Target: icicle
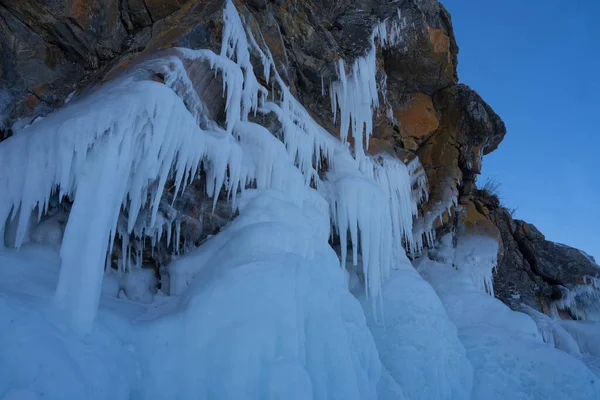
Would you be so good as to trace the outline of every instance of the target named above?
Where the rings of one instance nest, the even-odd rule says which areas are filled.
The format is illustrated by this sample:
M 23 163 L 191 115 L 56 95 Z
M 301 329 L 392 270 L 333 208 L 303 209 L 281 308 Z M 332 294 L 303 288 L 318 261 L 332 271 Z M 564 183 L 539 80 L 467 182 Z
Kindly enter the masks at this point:
M 259 84 L 253 71 L 249 50 L 250 46 L 247 39 L 245 30 L 236 8 L 230 0 L 228 0 L 223 11 L 224 27 L 222 35 L 221 52 L 221 56 L 229 58 L 236 61 L 239 66 L 244 72 L 244 83 L 242 91 L 241 116 L 241 120 L 246 120 L 249 113 L 252 112 L 255 114 L 259 107 L 259 97 L 266 98 L 268 92 L 263 86 Z M 269 73 L 269 67 L 265 67 L 265 74 Z
M 379 293 L 383 282 L 389 274 L 391 267 L 392 236 L 389 197 L 373 180 L 367 178 L 356 169 L 356 161 L 347 153 L 335 153 L 333 169 L 328 175 L 328 192 L 330 199 L 332 220 L 337 228 L 340 237 L 342 257 L 341 264 L 345 267 L 346 259 L 347 237 L 350 231 L 350 241 L 353 251 L 353 264 L 357 266 L 359 242 L 362 258 L 362 270 L 365 277 L 366 292 L 370 296 L 376 297 Z
M 119 266 L 119 271 L 123 273 L 127 271 L 129 266 L 128 263 L 130 245 L 129 242 L 129 233 L 125 232 L 121 232 L 121 243 L 122 243 L 121 247 L 122 257 L 121 262 Z
M 413 218 L 418 212 L 417 203 L 412 195 L 412 184 L 409 169 L 401 162 L 397 159 L 387 154 L 381 154 L 376 157 L 374 164 L 375 172 L 375 177 L 378 182 L 380 187 L 384 189 L 389 199 L 392 227 L 394 239 L 398 242 L 393 245 L 400 245 L 403 240 L 407 241 L 410 248 L 414 247 L 412 231 Z
M 292 193 L 294 198 L 301 204 L 305 185 L 304 178 L 298 169 L 294 167 L 294 161 L 287 152 L 285 145 L 274 136 L 265 128 L 259 125 L 248 122 L 240 122 L 236 127 L 234 132 L 238 135 L 245 156 L 247 156 L 252 166 L 252 171 L 247 175 L 251 176 L 258 189 L 265 188 L 272 188 L 281 190 L 287 193 Z
M 554 306 L 562 310 L 567 310 L 577 319 L 588 321 L 600 321 L 600 277 L 583 276 L 583 284 L 575 285 L 568 287 L 561 286 L 562 298 L 554 303 Z
M 237 64 L 233 62 L 226 57 L 217 55 L 209 50 L 195 50 L 179 48 L 177 50 L 185 59 L 192 60 L 203 60 L 209 62 L 211 67 L 221 71 L 223 75 L 223 90 L 226 91 L 226 115 L 227 131 L 230 133 L 235 125 L 240 119 L 243 113 L 242 106 L 241 108 L 244 83 L 245 76 L 240 69 Z
M 175 243 L 174 247 L 176 256 L 177 255 L 179 255 L 180 251 L 180 243 L 181 237 L 180 239 L 181 231 L 181 223 L 179 219 L 178 219 L 176 220 L 175 221 Z
M 204 157 L 207 147 L 217 148 L 217 136 L 208 135 L 201 130 L 180 99 L 167 87 L 153 82 L 139 82 L 124 80 L 115 83 L 50 115 L 43 121 L 4 141 L 0 147 L 0 157 L 6 167 L 0 175 L 0 185 L 3 194 L 0 205 L 0 215 L 6 219 L 12 209 L 33 210 L 39 203 L 44 205 L 55 187 L 59 186 L 62 194 L 69 194 L 74 202 L 61 249 L 62 265 L 56 297 L 59 303 L 71 310 L 75 324 L 82 330 L 90 329 L 98 300 L 108 240 L 112 242 L 121 206 L 129 200 L 129 226 L 123 237 L 131 231 L 140 209 L 145 205 L 148 184 L 158 182 L 154 197 L 150 199 L 149 207 L 153 210 L 151 221 L 153 226 L 165 182 L 173 165 L 180 179 L 190 169 Z M 27 218 L 20 216 L 17 247 L 22 242 L 26 229 Z M 178 182 L 181 188 L 186 182 Z
M 371 48 L 366 56 L 358 58 L 352 66 L 352 74 L 347 77 L 343 60 L 338 60 L 338 72 L 339 80 L 331 85 L 330 90 L 332 101 L 332 110 L 335 123 L 338 107 L 340 111 L 340 137 L 345 143 L 349 132 L 354 140 L 355 158 L 359 159 L 364 156 L 364 142 L 368 146 L 369 139 L 372 134 L 373 124 L 373 109 L 377 109 L 379 105 L 376 77 L 376 50 L 374 40 L 372 35 Z
M 389 37 L 387 25 L 379 26 L 372 35 L 372 47 L 366 56 L 355 61 L 348 77 L 342 59 L 338 64 L 339 81 L 329 85 L 335 119 L 339 108 L 344 141 L 350 131 L 355 141 L 355 160 L 347 148 L 316 122 L 292 94 L 278 73 L 269 50 L 260 48 L 250 30 L 243 23 L 232 2 L 228 0 L 224 10 L 223 42 L 220 56 L 208 50 L 174 49 L 175 55 L 144 63 L 140 67 L 164 73 L 165 84 L 137 81 L 134 75 L 108 83 L 94 93 L 72 101 L 62 109 L 1 143 L 0 152 L 3 168 L 0 173 L 0 231 L 4 229 L 3 221 L 18 214 L 17 247 L 24 241 L 31 212 L 38 206 L 38 213 L 46 210 L 50 195 L 58 188 L 58 198 L 69 196 L 74 202 L 61 249 L 62 263 L 56 297 L 59 304 L 70 311 L 76 326 L 83 331 L 90 330 L 98 303 L 107 248 L 111 249 L 116 233 L 122 240 L 122 269 L 129 270 L 132 249 L 139 267 L 143 259 L 142 249 L 129 242 L 129 235 L 152 238 L 152 251 L 166 228 L 166 239 L 176 253 L 180 253 L 181 229 L 179 218 L 162 215 L 161 200 L 167 180 L 174 179 L 174 196 L 179 196 L 196 175 L 202 162 L 207 178 L 207 193 L 213 197 L 213 211 L 223 187 L 235 209 L 237 193 L 250 181 L 261 187 L 300 193 L 303 186 L 314 184 L 330 197 L 331 217 L 343 243 L 342 256 L 344 263 L 349 233 L 354 264 L 361 263 L 369 295 L 376 296 L 391 266 L 392 239 L 398 240 L 411 228 L 407 216 L 420 195 L 411 197 L 409 189 L 422 184 L 407 177 L 406 168 L 384 158 L 376 162 L 364 155 L 363 143 L 372 133 L 373 110 L 379 106 L 378 90 L 384 90 L 385 80 L 376 83 L 375 38 Z M 182 60 L 205 62 L 222 75 L 227 130 L 223 130 L 206 117 L 206 110 L 188 77 Z M 248 113 L 273 113 L 281 123 L 282 144 L 266 129 L 247 121 Z M 258 83 L 250 59 L 250 49 L 259 54 L 267 82 L 272 81 L 273 102 L 266 101 L 268 91 Z M 318 173 L 323 158 L 330 164 L 329 182 L 321 182 Z M 118 222 L 122 207 L 127 210 L 129 221 Z M 322 95 L 326 90 L 321 76 Z

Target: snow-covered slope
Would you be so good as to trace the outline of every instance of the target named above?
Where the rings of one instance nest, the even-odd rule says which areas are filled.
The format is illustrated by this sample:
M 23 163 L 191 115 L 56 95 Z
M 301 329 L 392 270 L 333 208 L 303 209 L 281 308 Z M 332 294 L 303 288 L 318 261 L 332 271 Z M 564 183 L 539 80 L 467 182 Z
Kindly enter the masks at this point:
M 510 310 L 506 305 L 479 290 L 472 280 L 470 266 L 464 270 L 461 266 L 473 260 L 453 256 L 453 250 L 447 247 L 448 240 L 442 240 L 438 253 L 449 255 L 454 263 L 435 261 L 423 257 L 417 264 L 417 270 L 435 289 L 446 309 L 451 320 L 457 327 L 459 337 L 473 366 L 473 399 L 592 399 L 600 396 L 600 381 L 586 366 L 582 360 L 554 347 L 556 343 L 545 343 L 538 326 L 528 315 Z M 487 249 L 483 248 L 481 256 L 485 258 Z
M 280 191 L 246 192 L 239 217 L 219 235 L 196 250 L 180 258 L 173 269 L 197 270 L 198 276 L 182 296 L 158 296 L 148 305 L 106 297 L 102 298 L 97 322 L 89 335 L 81 336 L 71 331 L 62 316 L 54 310 L 50 299 L 60 270 L 58 254 L 51 248 L 29 245 L 19 251 L 7 250 L 0 255 L 2 276 L 1 323 L 0 393 L 5 397 L 60 399 L 170 399 L 213 398 L 226 399 L 313 398 L 362 399 L 375 398 L 381 368 L 377 351 L 359 303 L 349 292 L 336 254 L 327 244 L 329 224 L 314 225 L 315 219 L 327 220 L 326 209 L 308 200 L 299 206 Z M 173 274 L 174 281 L 184 276 Z

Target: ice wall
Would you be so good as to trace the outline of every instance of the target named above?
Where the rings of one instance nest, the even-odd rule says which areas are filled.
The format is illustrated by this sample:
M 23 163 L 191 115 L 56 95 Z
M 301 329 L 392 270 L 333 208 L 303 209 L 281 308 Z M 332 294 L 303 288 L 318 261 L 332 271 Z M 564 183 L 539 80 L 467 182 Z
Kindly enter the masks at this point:
M 130 268 L 130 235 L 149 237 L 154 246 L 163 236 L 179 245 L 179 221 L 157 214 L 166 182 L 173 179 L 175 197 L 197 176 L 201 168 L 206 175 L 206 193 L 216 201 L 219 193 L 224 189 L 235 208 L 237 194 L 248 185 L 283 190 L 302 202 L 305 187 L 312 186 L 328 201 L 334 227 L 342 242 L 342 266 L 345 266 L 347 243 L 351 244 L 354 264 L 360 268 L 368 295 L 377 296 L 394 262 L 394 253 L 403 245 L 414 253 L 423 245 L 412 238 L 413 223 L 422 194 L 414 194 L 415 178 L 423 186 L 422 178 L 415 177 L 403 163 L 388 155 L 368 156 L 362 144 L 370 137 L 373 115 L 385 90 L 385 82 L 376 83 L 376 44 L 397 40 L 398 32 L 387 33 L 385 23 L 375 27 L 371 38 L 372 46 L 367 55 L 356 60 L 349 75 L 339 64 L 340 81 L 333 84 L 331 91 L 335 109 L 339 106 L 343 132 L 351 126 L 355 144 L 353 151 L 318 125 L 294 97 L 277 72 L 268 48 L 258 42 L 244 24 L 231 1 L 227 1 L 223 12 L 224 28 L 220 55 L 208 50 L 174 49 L 168 56 L 142 63 L 137 70 L 161 72 L 165 84 L 141 80 L 135 72 L 107 84 L 85 97 L 70 101 L 64 108 L 25 128 L 0 144 L 0 154 L 4 167 L 0 174 L 0 221 L 16 218 L 15 246 L 19 247 L 27 236 L 30 213 L 35 210 L 39 219 L 47 209 L 51 195 L 74 200 L 62 242 L 62 266 L 56 296 L 59 305 L 69 311 L 76 327 L 89 331 L 97 307 L 106 259 L 117 235 L 123 247 L 119 273 L 127 273 Z M 206 108 L 195 91 L 182 61 L 208 63 L 222 81 L 226 117 L 224 129 L 207 117 Z M 281 132 L 274 132 L 247 120 L 258 113 L 272 113 L 281 123 Z M 251 51 L 260 58 L 268 88 L 260 85 L 250 59 Z M 324 159 L 329 167 L 325 181 L 319 173 Z M 126 211 L 127 221 L 118 220 L 122 211 Z M 137 253 L 136 266 L 144 258 Z

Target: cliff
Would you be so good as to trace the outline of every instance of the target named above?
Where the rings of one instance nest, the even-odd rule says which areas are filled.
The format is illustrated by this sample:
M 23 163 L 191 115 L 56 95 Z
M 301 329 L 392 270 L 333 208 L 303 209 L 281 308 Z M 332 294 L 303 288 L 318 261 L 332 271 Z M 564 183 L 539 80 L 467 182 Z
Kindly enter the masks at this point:
M 503 121 L 474 90 L 459 82 L 457 71 L 458 50 L 449 12 L 436 0 L 403 0 L 391 3 L 371 0 L 299 1 L 246 0 L 234 3 L 248 28 L 262 48 L 269 51 L 279 76 L 315 120 L 335 136 L 340 136 L 340 126 L 334 122 L 331 89 L 340 76 L 340 59 L 349 67 L 371 50 L 374 25 L 387 19 L 387 38 L 377 46 L 375 53 L 378 107 L 373 118 L 372 133 L 361 146 L 367 146 L 370 154 L 388 153 L 406 162 L 418 159 L 416 170 L 425 170 L 428 197 L 419 206 L 419 217 L 415 224 L 415 235 L 433 247 L 433 231 L 440 237 L 449 232 L 455 232 L 455 243 L 474 233 L 493 237 L 499 243 L 498 264 L 494 276 L 495 295 L 516 310 L 521 301 L 547 313 L 573 289 L 595 275 L 597 265 L 582 252 L 549 242 L 533 226 L 514 219 L 495 199 L 476 189 L 476 182 L 484 156 L 497 148 L 506 133 Z M 171 47 L 219 49 L 223 36 L 222 12 L 226 1 L 212 0 L 114 0 L 90 1 L 9 0 L 0 3 L 0 85 L 2 118 L 0 138 L 8 138 L 16 131 L 60 108 L 68 101 L 107 83 L 144 62 L 168 54 Z M 215 233 L 234 217 L 227 205 L 227 195 L 223 193 L 214 213 L 204 194 L 204 183 L 198 180 L 174 206 L 182 225 L 182 241 L 189 247 L 201 243 L 207 236 Z M 206 79 L 206 67 L 186 61 L 187 71 L 214 119 L 225 127 L 220 78 Z M 166 245 L 144 261 L 158 270 L 169 262 L 176 250 Z M 262 124 L 276 130 L 277 124 L 269 114 L 253 117 Z M 262 69 L 260 54 L 254 51 L 250 56 L 255 71 Z M 164 74 L 151 72 L 151 79 L 164 82 Z M 122 251 L 117 245 L 113 259 L 120 259 Z M 267 75 L 258 79 L 270 89 Z M 347 139 L 355 148 L 354 136 Z M 319 173 L 324 174 L 328 168 L 325 164 Z M 166 190 L 166 198 L 175 197 Z
M 4 0 L 0 5 L 0 337 L 0 399 L 108 400 L 117 399 L 342 399 L 347 400 L 600 399 L 599 290 L 595 261 L 579 250 L 547 241 L 533 225 L 514 219 L 492 192 L 476 186 L 484 155 L 496 150 L 506 133 L 504 122 L 476 92 L 457 80 L 458 51 L 449 14 L 437 0 L 352 1 L 288 0 Z

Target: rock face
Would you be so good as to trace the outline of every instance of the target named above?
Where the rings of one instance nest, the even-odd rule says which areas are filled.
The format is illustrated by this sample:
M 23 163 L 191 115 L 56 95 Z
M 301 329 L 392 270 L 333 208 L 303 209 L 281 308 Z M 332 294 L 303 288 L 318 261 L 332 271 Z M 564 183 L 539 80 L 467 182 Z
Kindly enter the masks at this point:
M 335 134 L 339 128 L 334 125 L 329 96 L 321 90 L 337 79 L 336 60 L 343 58 L 348 66 L 370 48 L 372 31 L 376 22 L 392 17 L 397 19 L 401 33 L 395 44 L 379 50 L 377 56 L 378 78 L 387 80 L 388 96 L 380 110 L 390 109 L 397 122 L 381 117 L 375 122 L 374 138 L 384 140 L 392 151 L 405 150 L 420 155 L 430 183 L 431 201 L 423 209 L 437 214 L 440 206 L 459 196 L 459 183 L 472 173 L 469 160 L 478 158 L 477 151 L 490 151 L 504 135 L 503 126 L 486 123 L 487 119 L 500 120 L 478 96 L 464 85 L 457 85 L 457 47 L 449 14 L 438 1 L 408 0 L 394 2 L 337 0 L 333 1 L 236 1 L 236 6 L 253 33 L 269 47 L 280 75 L 317 121 Z M 22 126 L 62 105 L 71 93 L 81 93 L 97 82 L 110 79 L 121 70 L 146 58 L 160 49 L 178 46 L 218 50 L 221 33 L 223 0 L 124 1 L 108 0 L 93 2 L 82 0 L 11 0 L 0 5 L 1 93 L 10 98 L 5 109 L 0 138 L 10 136 L 12 126 Z M 477 126 L 478 117 L 484 122 Z M 469 132 L 465 127 L 478 129 Z
M 340 129 L 334 124 L 328 87 L 337 78 L 336 61 L 342 59 L 349 65 L 370 50 L 372 29 L 379 20 L 394 19 L 400 33 L 394 42 L 377 50 L 378 81 L 387 83 L 387 91 L 375 118 L 369 153 L 385 152 L 409 161 L 418 157 L 427 177 L 429 197 L 420 210 L 441 232 L 455 230 L 460 227 L 494 237 L 499 243 L 501 260 L 495 278 L 496 294 L 515 309 L 521 300 L 539 308 L 561 294 L 558 285 L 577 285 L 583 276 L 594 273 L 597 266 L 579 251 L 546 241 L 535 227 L 514 219 L 493 198 L 475 190 L 476 177 L 481 171 L 482 156 L 496 149 L 506 133 L 503 121 L 476 92 L 457 80 L 457 48 L 450 15 L 437 0 L 380 1 L 376 0 L 236 0 L 235 4 L 248 28 L 270 51 L 280 76 L 316 120 L 336 136 Z M 223 0 L 5 0 L 0 3 L 0 141 L 11 135 L 12 131 L 63 105 L 72 93 L 76 96 L 91 87 L 113 78 L 121 71 L 172 47 L 209 48 L 218 52 L 221 41 Z M 174 210 L 184 216 L 183 228 L 193 245 L 227 222 L 232 216 L 224 211 L 215 216 L 209 212 L 198 188 Z M 206 75 L 207 65 L 186 65 L 196 90 L 208 98 L 209 112 L 221 109 L 221 82 Z M 256 69 L 261 68 L 259 59 L 252 59 Z M 225 116 L 210 115 L 217 121 Z
M 494 286 L 496 296 L 517 311 L 522 303 L 547 313 L 552 313 L 553 305 L 567 295 L 569 291 L 579 286 L 589 284 L 588 277 L 597 277 L 600 273 L 600 268 L 593 258 L 574 248 L 546 240 L 544 236 L 535 226 L 524 221 L 513 219 L 510 212 L 500 205 L 497 197 L 482 190 L 474 190 L 474 203 L 478 209 L 486 213 L 487 220 L 497 227 L 501 236 L 503 252 L 494 275 Z

